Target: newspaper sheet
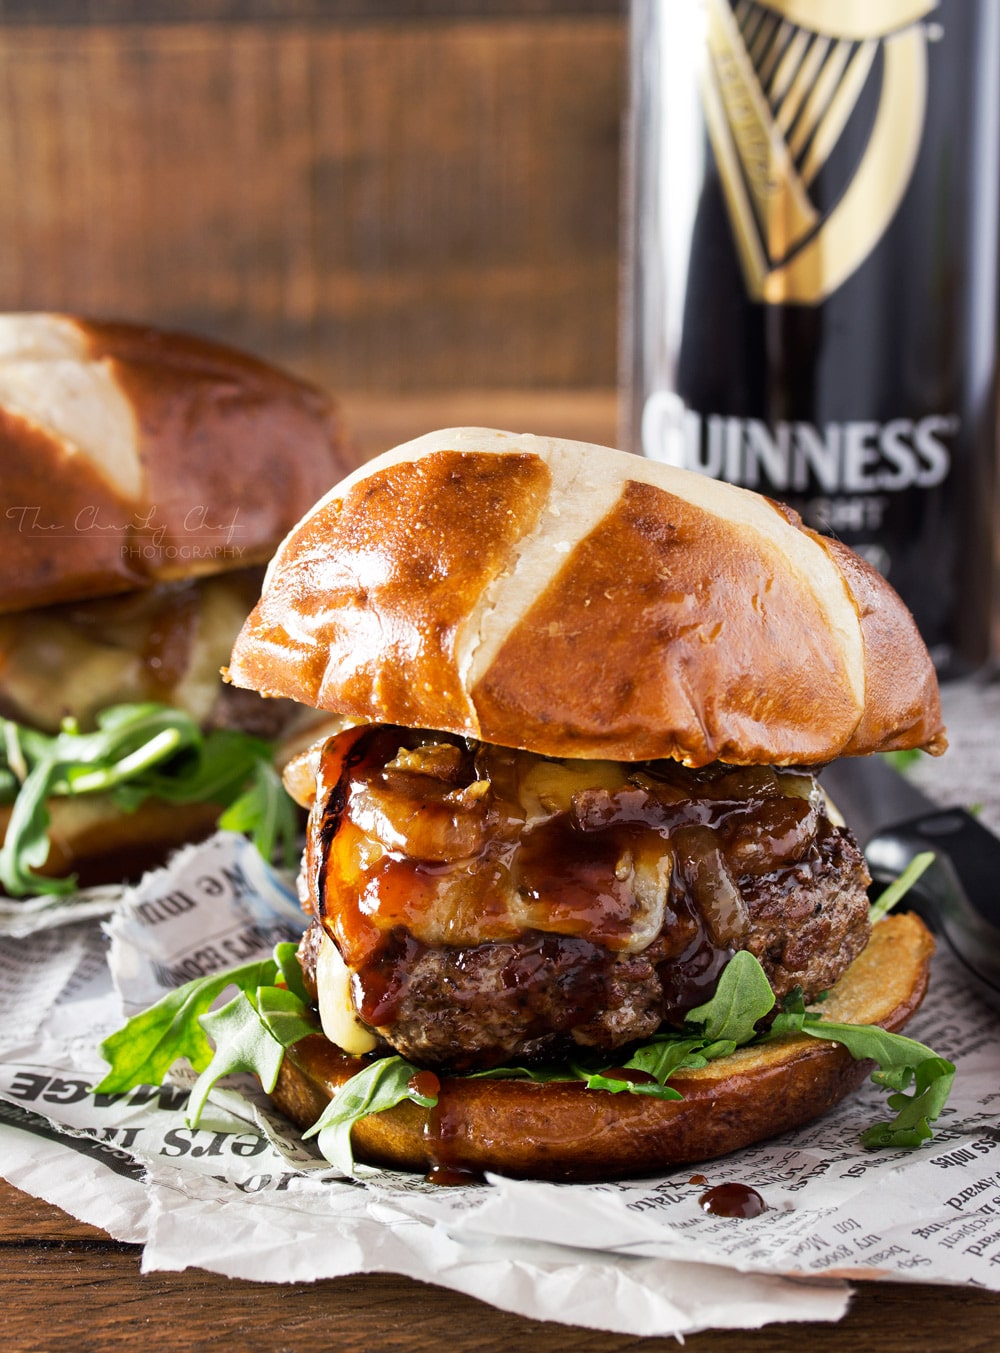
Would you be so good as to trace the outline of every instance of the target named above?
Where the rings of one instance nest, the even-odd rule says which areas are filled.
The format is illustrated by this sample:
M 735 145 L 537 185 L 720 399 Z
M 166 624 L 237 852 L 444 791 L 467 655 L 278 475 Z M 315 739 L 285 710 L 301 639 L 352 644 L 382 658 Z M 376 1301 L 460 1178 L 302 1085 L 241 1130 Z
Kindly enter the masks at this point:
M 1000 1292 L 1000 1016 L 974 998 L 947 954 L 936 956 L 930 995 L 907 1031 L 958 1064 L 956 1088 L 931 1142 L 916 1151 L 862 1149 L 859 1134 L 885 1112 L 883 1092 L 870 1085 L 814 1125 L 699 1167 L 711 1185 L 737 1180 L 757 1188 L 768 1206 L 761 1216 L 740 1221 L 704 1213 L 690 1167 L 636 1182 L 560 1186 L 490 1177 L 486 1187 L 444 1188 L 386 1170 L 347 1179 L 269 1107 L 254 1081 L 233 1076 L 217 1089 L 197 1130 L 184 1119 L 193 1072 L 180 1067 L 163 1087 L 144 1086 L 119 1096 L 93 1093 L 105 1069 L 96 1047 L 124 1018 L 182 981 L 269 953 L 277 940 L 298 936 L 302 923 L 291 882 L 269 870 L 243 838 L 221 833 L 127 892 L 107 925 L 88 917 L 0 940 L 0 1171 L 12 1183 L 125 1240 L 143 1244 L 145 1269 L 203 1268 L 243 1278 L 288 1282 L 384 1270 L 435 1282 L 529 1316 L 644 1335 L 684 1334 L 708 1327 L 755 1327 L 772 1320 L 837 1319 L 846 1309 L 851 1278 L 977 1285 Z M 976 698 L 998 706 L 969 721 L 969 736 L 983 746 L 982 728 L 1000 730 L 1000 704 L 995 689 Z M 991 780 L 983 796 L 986 820 L 999 817 Z M 945 802 L 958 802 L 944 777 L 932 786 Z M 997 746 L 983 765 L 1000 764 Z

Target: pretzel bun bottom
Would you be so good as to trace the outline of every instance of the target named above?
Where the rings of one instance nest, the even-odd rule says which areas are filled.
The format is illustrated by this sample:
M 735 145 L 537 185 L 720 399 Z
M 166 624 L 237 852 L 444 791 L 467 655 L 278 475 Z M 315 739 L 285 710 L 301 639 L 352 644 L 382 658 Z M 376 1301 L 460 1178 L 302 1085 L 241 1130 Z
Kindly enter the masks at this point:
M 171 853 L 186 844 L 203 840 L 213 833 L 225 805 L 213 802 L 176 804 L 150 798 L 130 813 L 123 812 L 108 795 L 95 794 L 66 799 L 50 799 L 48 804 L 51 820 L 48 857 L 38 872 L 51 878 L 75 874 L 81 887 L 136 881 L 148 870 L 164 865 Z M 0 842 L 4 838 L 10 817 L 10 806 L 0 807 Z
M 640 1095 L 588 1090 L 579 1082 L 444 1078 L 437 1108 L 428 1111 L 409 1101 L 358 1121 L 351 1133 L 356 1158 L 369 1163 L 424 1173 L 436 1165 L 477 1172 L 490 1171 L 508 1176 L 578 1182 L 641 1176 L 669 1166 L 704 1161 L 808 1123 L 833 1107 L 866 1077 L 872 1064 L 855 1061 L 841 1045 L 801 1034 L 742 1049 L 703 1068 L 678 1074 L 670 1082 L 684 1098 L 670 1102 Z M 933 941 L 922 921 L 910 914 L 898 914 L 877 923 L 868 946 L 832 990 L 821 1010 L 827 1019 L 899 1030 L 919 1007 L 926 989 Z M 288 1049 L 271 1098 L 282 1113 L 303 1128 L 315 1122 L 338 1088 L 364 1065 L 316 1034 Z

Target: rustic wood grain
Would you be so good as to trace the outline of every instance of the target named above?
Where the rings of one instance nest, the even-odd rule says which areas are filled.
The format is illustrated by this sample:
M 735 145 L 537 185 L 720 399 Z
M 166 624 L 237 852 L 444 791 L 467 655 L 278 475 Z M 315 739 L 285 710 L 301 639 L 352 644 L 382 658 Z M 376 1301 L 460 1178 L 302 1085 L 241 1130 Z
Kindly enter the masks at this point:
M 437 429 L 456 426 L 481 426 L 592 442 L 616 447 L 618 406 L 615 389 L 541 391 L 482 388 L 416 395 L 348 391 L 339 400 L 358 463 L 406 441 Z
M 198 1270 L 140 1275 L 138 1248 L 78 1233 L 59 1210 L 29 1199 L 0 1180 L 0 1291 L 6 1344 L 19 1353 L 59 1353 L 63 1350 L 146 1347 L 152 1337 L 175 1353 L 216 1348 L 251 1347 L 261 1352 L 322 1347 L 345 1353 L 429 1353 L 443 1346 L 461 1353 L 506 1353 L 510 1347 L 530 1348 L 533 1353 L 662 1353 L 679 1347 L 673 1339 L 641 1339 L 524 1318 L 487 1307 L 471 1298 L 391 1275 L 360 1275 L 308 1284 L 274 1286 L 227 1279 Z M 749 1343 L 755 1353 L 841 1353 L 845 1348 L 879 1349 L 879 1353 L 914 1353 L 915 1349 L 947 1348 L 953 1353 L 995 1353 L 1000 1297 L 971 1289 L 867 1284 L 860 1287 L 847 1317 L 840 1324 L 771 1325 L 758 1332 L 714 1331 L 688 1337 L 685 1347 L 695 1353 L 745 1353 Z
M 229 21 L 284 22 L 295 18 L 328 21 L 381 21 L 465 17 L 477 20 L 487 11 L 493 17 L 550 17 L 556 13 L 575 17 L 623 13 L 627 0 L 142 0 L 142 5 L 130 0 L 11 0 L 0 3 L 0 26 L 39 22 L 84 25 L 99 23 L 139 23 Z
M 624 24 L 616 14 L 523 17 L 501 16 L 362 22 L 312 21 L 46 24 L 0 23 L 0 309 L 51 309 L 143 320 L 202 332 L 243 345 L 337 389 L 425 390 L 469 386 L 607 386 L 615 381 L 619 132 L 624 83 Z

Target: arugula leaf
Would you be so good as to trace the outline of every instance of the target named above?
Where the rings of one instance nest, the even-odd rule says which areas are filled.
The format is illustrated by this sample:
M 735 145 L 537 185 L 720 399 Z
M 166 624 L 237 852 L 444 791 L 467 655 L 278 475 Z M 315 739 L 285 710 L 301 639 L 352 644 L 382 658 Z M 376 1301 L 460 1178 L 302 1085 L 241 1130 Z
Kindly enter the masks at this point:
M 870 921 L 874 924 L 883 919 L 916 883 L 934 861 L 935 857 L 934 852 L 921 852 L 914 857 L 901 874 L 886 887 L 870 908 Z
M 274 958 L 286 987 L 305 1004 L 309 1004 L 311 999 L 305 987 L 301 967 L 297 955 L 298 946 L 292 940 L 277 943 L 273 952 Z
M 581 1077 L 567 1065 L 562 1067 L 544 1066 L 527 1067 L 521 1066 L 501 1066 L 467 1073 L 467 1079 L 526 1079 L 534 1082 L 545 1083 L 561 1081 L 566 1082 L 577 1080 Z
M 316 1123 L 303 1134 L 304 1138 L 317 1137 L 320 1150 L 325 1158 L 348 1175 L 356 1172 L 350 1138 L 351 1129 L 358 1120 L 372 1114 L 382 1112 L 408 1099 L 424 1107 L 431 1107 L 437 1099 L 418 1094 L 410 1088 L 410 1080 L 417 1072 L 417 1068 L 399 1056 L 389 1056 L 370 1063 L 341 1087 Z
M 285 1049 L 303 1038 L 319 1032 L 319 1021 L 307 1001 L 303 1001 L 287 988 L 266 986 L 258 989 L 253 999 L 256 1008 L 263 1024 L 272 1038 Z M 203 1028 L 207 1019 L 214 1019 L 214 1015 L 202 1017 Z
M 175 1061 L 185 1056 L 197 1072 L 202 1072 L 211 1065 L 213 1052 L 200 1020 L 226 988 L 232 985 L 244 992 L 273 984 L 278 967 L 271 958 L 191 981 L 161 998 L 157 1003 L 133 1017 L 100 1045 L 100 1052 L 111 1068 L 94 1090 L 100 1093 L 124 1092 L 140 1084 L 160 1084 Z
M 724 968 L 713 997 L 706 1003 L 688 1012 L 685 1021 L 689 1026 L 702 1026 L 705 1041 L 730 1040 L 738 1046 L 748 1042 L 754 1036 L 756 1024 L 769 1013 L 775 1003 L 774 993 L 758 960 L 747 951 L 738 951 Z
M 14 803 L 0 858 L 0 883 L 10 896 L 69 893 L 76 888 L 75 878 L 51 878 L 37 873 L 49 856 L 50 798 L 108 792 L 122 811 L 132 811 L 151 796 L 170 803 L 217 802 L 231 815 L 226 825 L 249 834 L 268 860 L 280 842 L 286 863 L 294 860 L 295 810 L 271 764 L 271 750 L 266 741 L 224 728 L 204 734 L 188 713 L 156 702 L 111 706 L 97 715 L 95 731 L 82 734 L 74 720 L 66 719 L 57 735 L 49 735 L 0 719 L 0 800 Z
M 248 1072 L 257 1075 L 265 1091 L 270 1092 L 276 1083 L 286 1047 L 317 1031 L 317 1024 L 302 1001 L 289 990 L 272 986 L 262 986 L 253 991 L 243 990 L 219 1010 L 201 1015 L 197 1021 L 215 1044 L 214 1054 L 193 1088 L 188 1110 L 188 1121 L 191 1127 L 197 1127 L 210 1091 L 222 1076 L 237 1072 Z
M 594 1073 L 586 1078 L 584 1082 L 588 1090 L 603 1090 L 613 1093 L 627 1092 L 639 1095 L 645 1095 L 664 1100 L 680 1100 L 684 1097 L 675 1088 L 652 1081 L 633 1081 L 598 1073 Z
M 34 893 L 65 894 L 75 891 L 76 878 L 45 878 L 35 872 L 48 858 L 50 847 L 47 835 L 51 817 L 46 804 L 52 784 L 61 769 L 51 756 L 36 762 L 23 782 L 12 809 L 0 855 L 0 882 L 11 897 Z
M 579 1081 L 589 1090 L 644 1095 L 672 1101 L 683 1097 L 668 1081 L 680 1070 L 700 1068 L 750 1042 L 765 1042 L 785 1034 L 804 1034 L 841 1043 L 855 1059 L 877 1062 L 872 1081 L 896 1092 L 887 1100 L 897 1117 L 868 1129 L 861 1139 L 865 1146 L 915 1147 L 932 1135 L 929 1124 L 941 1113 L 956 1069 L 921 1042 L 875 1027 L 834 1022 L 805 1007 L 800 988 L 790 993 L 767 1031 L 758 1035 L 755 1024 L 774 1007 L 774 995 L 759 963 L 750 953 L 738 953 L 725 967 L 714 998 L 690 1013 L 687 1031 L 660 1033 L 635 1049 L 621 1069 L 645 1072 L 654 1079 L 632 1081 L 594 1060 L 596 1053 L 557 1067 L 506 1066 L 470 1074 L 470 1078 L 526 1079 L 538 1082 Z M 235 1070 L 256 1073 L 266 1090 L 274 1086 L 286 1048 L 316 1030 L 293 943 L 277 945 L 273 958 L 189 983 L 136 1017 L 101 1046 L 112 1068 L 96 1089 L 108 1093 L 161 1081 L 174 1060 L 185 1055 L 201 1074 L 192 1094 L 189 1119 L 194 1126 L 217 1079 Z M 355 1171 L 349 1135 L 355 1121 L 408 1100 L 429 1108 L 437 1101 L 410 1088 L 418 1068 L 396 1054 L 370 1061 L 338 1090 L 319 1120 L 303 1135 L 316 1138 L 323 1155 L 347 1174 Z M 212 1014 L 208 1009 L 229 984 L 238 987 L 238 996 Z
M 219 819 L 219 825 L 226 829 L 248 833 L 264 859 L 272 859 L 280 842 L 282 859 L 287 868 L 293 868 L 295 863 L 297 826 L 293 802 L 285 790 L 278 774 L 269 761 L 257 760 L 252 770 L 250 785 L 227 809 Z
M 270 756 L 269 744 L 232 729 L 217 729 L 199 737 L 187 756 L 176 757 L 138 777 L 114 787 L 115 802 L 126 812 L 138 807 L 146 798 L 155 797 L 174 803 L 216 800 L 225 804 L 242 791 L 257 762 Z
M 933 1136 L 929 1123 L 938 1117 L 951 1091 L 956 1066 L 937 1055 L 931 1048 L 903 1035 L 875 1026 L 853 1025 L 812 1017 L 806 1012 L 794 1011 L 777 1016 L 772 1026 L 771 1035 L 796 1032 L 837 1042 L 844 1046 L 855 1060 L 872 1060 L 878 1065 L 871 1078 L 874 1083 L 898 1091 L 888 1099 L 889 1107 L 899 1112 L 890 1122 L 875 1124 L 862 1135 L 864 1146 L 891 1146 L 914 1147 Z M 903 1093 L 911 1083 L 915 1083 L 914 1094 Z
M 896 1117 L 888 1123 L 875 1124 L 861 1135 L 862 1144 L 869 1148 L 884 1147 L 915 1147 L 933 1135 L 930 1125 L 939 1115 L 949 1096 L 955 1073 L 955 1066 L 941 1057 L 925 1058 L 917 1065 L 913 1074 L 914 1088 L 911 1096 L 901 1092 L 889 1097 L 888 1106 L 898 1111 Z M 871 1079 L 878 1079 L 878 1072 Z

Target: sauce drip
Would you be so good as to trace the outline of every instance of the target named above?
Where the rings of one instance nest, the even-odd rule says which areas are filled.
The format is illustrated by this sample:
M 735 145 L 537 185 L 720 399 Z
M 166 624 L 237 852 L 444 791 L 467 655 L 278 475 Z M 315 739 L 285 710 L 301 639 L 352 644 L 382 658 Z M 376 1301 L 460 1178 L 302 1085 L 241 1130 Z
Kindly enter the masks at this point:
M 424 1182 L 445 1186 L 455 1186 L 486 1183 L 485 1176 L 482 1172 L 463 1163 L 462 1116 L 450 1109 L 445 1094 L 439 1094 L 436 1105 L 429 1110 L 424 1129 L 424 1139 L 431 1165 Z M 430 1073 L 422 1072 L 418 1075 L 425 1075 Z
M 715 947 L 700 928 L 694 940 L 682 954 L 659 965 L 658 972 L 662 983 L 664 1020 L 679 1027 L 688 1011 L 708 1000 L 716 990 L 720 974 L 732 955 L 732 949 Z
M 354 986 L 355 1003 L 360 1018 L 372 1028 L 380 1028 L 393 1023 L 415 960 L 423 947 L 400 927 L 385 937 L 369 960 L 356 970 Z
M 480 1185 L 486 1183 L 486 1177 L 482 1172 L 468 1168 L 435 1164 L 424 1177 L 424 1182 L 442 1186 L 457 1186 Z
M 435 1098 L 439 1095 L 441 1087 L 439 1079 L 435 1073 L 426 1069 L 414 1074 L 408 1082 L 408 1089 L 413 1093 L 425 1098 Z
M 150 700 L 166 700 L 178 685 L 188 669 L 199 618 L 199 598 L 196 588 L 188 587 L 164 593 L 160 604 L 153 609 L 141 653 L 146 686 Z
M 738 879 L 795 868 L 823 831 L 812 803 L 771 768 L 714 766 L 695 771 L 669 763 L 588 763 L 591 769 L 439 733 L 376 725 L 347 730 L 324 745 L 306 859 L 320 921 L 337 944 L 353 977 L 353 998 L 362 1021 L 384 1031 L 398 1019 L 414 966 L 429 949 L 454 953 L 457 967 L 479 965 L 486 950 L 509 943 L 517 949 L 498 971 L 499 998 L 534 1019 L 535 989 L 559 989 L 560 999 L 524 1037 L 566 1034 L 607 1008 L 608 955 L 640 955 L 657 969 L 661 1022 L 680 1028 L 687 1011 L 709 999 L 748 922 Z
M 730 1182 L 715 1186 L 700 1196 L 699 1204 L 706 1213 L 731 1218 L 749 1219 L 761 1215 L 768 1208 L 762 1196 L 750 1186 L 737 1182 Z M 700 1178 L 696 1175 L 692 1182 Z
M 702 1174 L 693 1174 L 688 1181 L 691 1185 L 703 1186 L 707 1185 L 708 1181 L 707 1177 Z
M 511 862 L 517 887 L 527 907 L 544 914 L 545 927 L 567 934 L 575 934 L 613 948 L 628 941 L 636 906 L 631 876 L 627 868 L 615 872 L 619 860 L 630 860 L 641 839 L 641 829 L 610 825 L 594 831 L 582 829 L 570 814 L 559 813 L 524 835 Z

